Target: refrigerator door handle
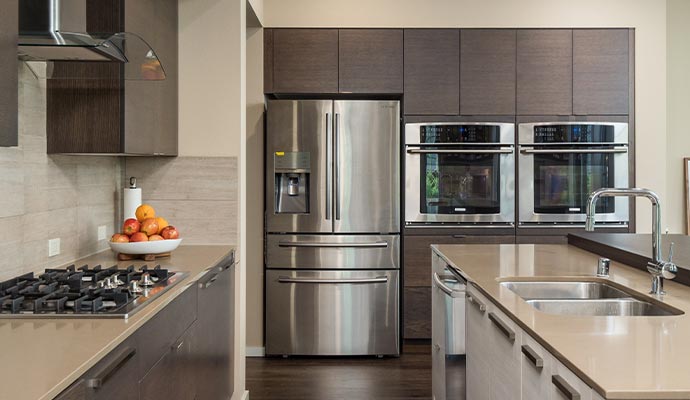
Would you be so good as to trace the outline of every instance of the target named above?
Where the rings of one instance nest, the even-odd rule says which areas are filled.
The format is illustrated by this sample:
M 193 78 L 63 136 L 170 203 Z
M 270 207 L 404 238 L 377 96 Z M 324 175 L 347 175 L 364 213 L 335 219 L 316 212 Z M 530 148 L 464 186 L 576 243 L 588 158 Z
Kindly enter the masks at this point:
M 340 126 L 339 113 L 335 113 L 335 122 L 334 126 L 335 132 L 334 148 L 335 166 L 335 220 L 341 220 L 340 203 L 340 148 Z
M 332 122 L 332 118 L 331 113 L 326 112 L 326 117 L 326 197 L 326 220 L 331 220 L 332 204 L 332 155 L 331 151 L 332 131 L 333 127 Z
M 359 284 L 382 283 L 387 283 L 388 280 L 387 276 L 382 276 L 374 278 L 359 278 L 337 279 L 329 279 L 307 278 L 292 278 L 281 276 L 278 278 L 278 282 L 283 283 L 298 283 L 321 284 Z
M 335 243 L 329 242 L 311 242 L 289 241 L 280 241 L 278 244 L 279 247 L 298 247 L 321 248 L 388 248 L 388 242 L 384 241 L 368 242 Z

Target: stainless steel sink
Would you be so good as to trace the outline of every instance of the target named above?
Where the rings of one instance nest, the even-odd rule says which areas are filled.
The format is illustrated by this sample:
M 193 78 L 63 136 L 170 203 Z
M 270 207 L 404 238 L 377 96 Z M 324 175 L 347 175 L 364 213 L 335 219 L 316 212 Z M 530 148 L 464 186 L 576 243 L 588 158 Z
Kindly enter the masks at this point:
M 660 316 L 681 315 L 683 312 L 648 296 L 646 296 L 622 286 L 613 284 L 602 280 L 590 279 L 592 280 L 552 280 L 520 280 L 499 282 L 501 286 L 510 290 L 522 298 L 535 309 L 545 313 L 564 315 L 599 316 Z

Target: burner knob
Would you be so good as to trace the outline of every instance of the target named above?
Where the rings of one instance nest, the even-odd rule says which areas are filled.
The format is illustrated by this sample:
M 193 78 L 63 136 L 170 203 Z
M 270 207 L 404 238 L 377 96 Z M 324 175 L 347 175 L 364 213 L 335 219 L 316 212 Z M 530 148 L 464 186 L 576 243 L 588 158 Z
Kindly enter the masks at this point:
M 142 286 L 153 286 L 154 284 L 153 280 L 152 280 L 150 275 L 148 272 L 144 272 L 141 276 L 139 283 Z
M 142 291 L 142 290 L 139 285 L 138 281 L 132 280 L 129 284 L 129 291 L 132 293 L 141 293 Z

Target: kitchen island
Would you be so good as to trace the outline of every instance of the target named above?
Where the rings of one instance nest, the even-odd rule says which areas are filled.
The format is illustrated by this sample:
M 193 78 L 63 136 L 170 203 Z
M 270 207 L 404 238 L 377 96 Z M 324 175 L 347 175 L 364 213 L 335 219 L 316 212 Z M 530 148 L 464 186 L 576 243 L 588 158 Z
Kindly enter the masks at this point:
M 507 356 L 512 351 L 518 361 L 499 362 L 512 367 L 506 374 L 517 374 L 516 391 L 525 390 L 524 373 L 521 390 L 519 371 L 528 372 L 540 368 L 534 356 L 533 368 L 529 368 L 530 359 L 520 345 L 531 344 L 529 354 L 536 348 L 544 348 L 544 358 L 553 357 L 556 372 L 548 376 L 546 384 L 563 393 L 573 390 L 579 392 L 582 399 L 690 399 L 690 381 L 687 376 L 690 369 L 690 288 L 672 281 L 665 281 L 667 294 L 658 300 L 665 305 L 677 309 L 682 315 L 636 317 L 604 316 L 581 316 L 548 314 L 537 310 L 499 282 L 516 278 L 524 280 L 530 278 L 595 280 L 598 256 L 571 245 L 434 245 L 431 250 L 449 267 L 468 281 L 467 327 L 468 333 L 467 354 L 468 391 L 472 374 L 480 370 L 483 354 L 472 354 L 471 336 L 477 328 L 471 313 L 481 308 L 472 299 L 472 294 L 488 300 L 484 310 L 499 322 L 486 323 L 507 344 L 506 338 L 516 343 L 501 354 Z M 643 296 L 649 291 L 651 276 L 647 273 L 612 261 L 609 282 L 627 287 Z M 571 375 L 584 383 L 578 386 L 570 380 L 571 387 L 563 386 L 562 378 Z M 515 377 L 503 376 L 497 381 L 508 382 Z
M 78 266 L 85 264 L 108 266 L 117 265 L 121 269 L 133 264 L 137 268 L 145 264 L 152 266 L 160 264 L 162 268 L 190 272 L 184 280 L 148 304 L 128 319 L 87 318 L 83 319 L 66 318 L 34 319 L 0 319 L 0 351 L 2 355 L 0 394 L 0 399 L 50 400 L 57 396 L 124 342 L 128 340 L 159 313 L 184 294 L 193 304 L 189 309 L 196 315 L 196 294 L 189 291 L 191 285 L 206 278 L 212 268 L 231 258 L 234 251 L 233 246 L 180 246 L 170 257 L 153 262 L 133 261 L 118 262 L 114 253 L 109 250 L 74 262 Z M 144 358 L 146 351 L 141 351 L 135 356 Z M 157 338 L 151 336 L 152 349 Z M 77 387 L 74 393 L 81 393 L 83 388 Z M 83 398 L 76 395 L 69 399 Z M 130 383 L 134 386 L 139 382 L 135 381 Z

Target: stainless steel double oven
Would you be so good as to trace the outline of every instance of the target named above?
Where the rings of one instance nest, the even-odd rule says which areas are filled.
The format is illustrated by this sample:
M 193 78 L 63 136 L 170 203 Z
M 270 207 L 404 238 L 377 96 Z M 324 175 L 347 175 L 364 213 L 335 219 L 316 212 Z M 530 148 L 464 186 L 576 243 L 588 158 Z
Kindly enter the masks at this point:
M 453 225 L 513 225 L 515 220 L 515 132 L 513 123 L 461 122 L 423 122 L 405 124 L 405 222 L 408 227 L 448 224 Z
M 629 187 L 629 147 L 628 124 L 617 122 L 536 122 L 518 124 L 519 160 L 519 225 L 525 227 L 541 224 L 583 225 L 585 221 L 585 208 L 588 197 L 591 192 L 600 188 Z M 596 206 L 597 222 L 626 226 L 629 220 L 629 199 L 622 197 L 610 197 L 601 200 Z

